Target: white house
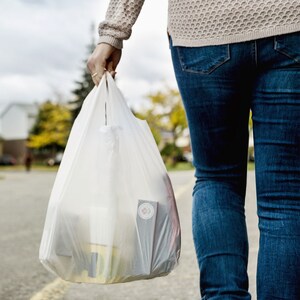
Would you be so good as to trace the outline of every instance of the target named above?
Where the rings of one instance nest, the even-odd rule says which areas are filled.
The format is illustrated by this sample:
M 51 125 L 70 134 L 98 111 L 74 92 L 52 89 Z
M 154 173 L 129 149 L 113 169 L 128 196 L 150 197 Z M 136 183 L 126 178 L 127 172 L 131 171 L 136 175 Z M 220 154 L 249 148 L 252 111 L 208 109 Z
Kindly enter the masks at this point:
M 20 103 L 7 103 L 5 104 L 0 104 L 0 155 L 5 154 L 10 154 L 14 156 L 19 162 L 21 162 L 26 152 L 26 141 L 33 126 L 35 122 L 38 111 L 38 104 Z

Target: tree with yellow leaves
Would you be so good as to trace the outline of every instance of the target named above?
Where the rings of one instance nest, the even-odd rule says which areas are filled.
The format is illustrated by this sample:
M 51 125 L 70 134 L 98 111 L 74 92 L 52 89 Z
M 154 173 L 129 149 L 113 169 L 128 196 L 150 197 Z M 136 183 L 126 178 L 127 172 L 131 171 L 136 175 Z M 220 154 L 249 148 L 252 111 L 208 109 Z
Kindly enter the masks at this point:
M 135 114 L 138 118 L 146 119 L 149 125 L 157 143 L 162 145 L 161 152 L 165 160 L 165 161 L 170 160 L 175 163 L 182 150 L 177 147 L 176 144 L 177 139 L 181 136 L 185 128 L 187 128 L 187 121 L 180 94 L 178 90 L 167 87 L 163 91 L 159 91 L 146 95 L 149 100 L 149 107 L 143 111 Z M 166 142 L 161 143 L 163 132 L 168 133 L 172 138 Z
M 72 117 L 69 109 L 65 105 L 54 103 L 50 101 L 46 101 L 45 103 L 41 104 L 36 122 L 30 134 L 27 146 L 30 148 L 50 150 L 53 153 L 57 151 L 65 148 L 70 131 L 71 127 L 71 123 Z

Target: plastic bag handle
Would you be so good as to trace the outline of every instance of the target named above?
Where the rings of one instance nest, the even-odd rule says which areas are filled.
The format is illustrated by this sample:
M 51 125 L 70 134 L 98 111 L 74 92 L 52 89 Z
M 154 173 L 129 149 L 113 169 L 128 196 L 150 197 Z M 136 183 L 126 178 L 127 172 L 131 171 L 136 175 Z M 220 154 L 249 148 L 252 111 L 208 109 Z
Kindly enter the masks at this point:
M 119 91 L 118 87 L 117 87 L 114 79 L 108 71 L 105 71 L 105 77 L 107 90 L 106 88 L 107 96 L 108 100 L 109 99 L 108 92 L 109 94 L 110 87 L 111 85 L 115 85 L 117 90 Z M 124 100 L 122 101 L 128 112 L 128 115 L 132 118 L 138 122 L 144 123 L 147 121 L 138 118 L 134 115 L 132 111 L 123 97 L 121 97 L 119 98 Z
M 105 84 L 105 88 L 106 94 L 104 101 L 105 101 L 104 104 L 105 110 L 104 108 L 105 118 L 105 126 L 109 125 L 108 124 L 108 116 L 107 109 L 108 111 L 107 104 L 107 100 L 109 99 L 108 94 L 109 90 L 108 85 L 108 73 L 111 76 L 107 70 L 105 70 L 99 84 L 96 88 L 99 92 L 101 86 Z

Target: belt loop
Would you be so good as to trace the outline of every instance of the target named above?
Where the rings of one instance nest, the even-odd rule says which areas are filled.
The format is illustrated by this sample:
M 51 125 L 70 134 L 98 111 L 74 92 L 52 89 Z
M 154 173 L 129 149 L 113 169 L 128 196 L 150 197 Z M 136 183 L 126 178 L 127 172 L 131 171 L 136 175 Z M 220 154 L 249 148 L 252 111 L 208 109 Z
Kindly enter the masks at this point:
M 255 54 L 255 64 L 257 68 L 258 61 L 257 56 L 258 58 L 257 47 L 257 42 L 258 41 L 254 40 Z

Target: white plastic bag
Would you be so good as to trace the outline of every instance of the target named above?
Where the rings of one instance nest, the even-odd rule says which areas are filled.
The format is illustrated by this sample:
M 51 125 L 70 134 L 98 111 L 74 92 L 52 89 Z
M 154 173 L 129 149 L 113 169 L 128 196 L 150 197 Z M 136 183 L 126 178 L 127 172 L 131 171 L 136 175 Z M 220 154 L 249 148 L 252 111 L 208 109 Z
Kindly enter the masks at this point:
M 49 202 L 39 255 L 40 260 L 47 269 L 66 280 L 74 282 L 109 283 L 123 282 L 166 275 L 177 265 L 180 253 L 180 227 L 176 205 L 171 184 L 159 152 L 147 123 L 134 117 L 110 74 L 106 72 L 101 81 L 100 85 L 92 90 L 85 100 L 81 111 L 74 123 L 61 164 L 58 171 Z

